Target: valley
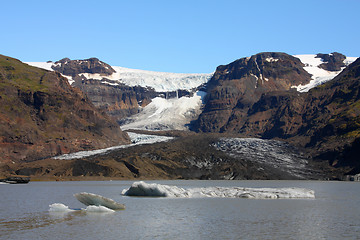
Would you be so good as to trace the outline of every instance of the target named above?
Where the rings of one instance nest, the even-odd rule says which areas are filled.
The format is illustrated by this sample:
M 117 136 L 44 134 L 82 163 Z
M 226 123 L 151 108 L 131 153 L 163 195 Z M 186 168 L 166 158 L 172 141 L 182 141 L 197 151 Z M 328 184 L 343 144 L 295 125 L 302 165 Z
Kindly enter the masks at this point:
M 58 78 L 67 79 L 66 87 L 61 85 L 67 92 L 76 91 L 83 94 L 94 107 L 121 126 L 115 131 L 112 124 L 110 132 L 101 132 L 97 129 L 110 127 L 103 122 L 99 122 L 96 129 L 88 127 L 94 139 L 83 137 L 83 141 L 91 144 L 69 148 L 70 138 L 82 135 L 68 129 L 62 122 L 61 137 L 55 139 L 56 144 L 69 144 L 59 150 L 38 154 L 3 147 L 12 145 L 2 132 L 2 147 L 9 153 L 6 161 L 1 159 L 0 171 L 4 174 L 16 174 L 55 180 L 86 179 L 277 179 L 343 179 L 344 175 L 360 173 L 360 163 L 356 158 L 359 135 L 359 60 L 339 53 L 291 56 L 285 53 L 266 52 L 239 59 L 227 65 L 220 65 L 214 73 L 198 74 L 162 73 L 111 66 L 95 58 L 80 60 L 63 59 L 59 61 L 43 63 L 29 62 L 27 71 L 42 68 L 43 74 L 58 74 Z M 152 141 L 137 145 L 137 134 L 147 134 L 169 137 L 161 142 Z M 30 112 L 30 116 L 39 116 L 43 113 L 60 112 L 60 109 L 44 108 L 42 104 L 36 111 Z M 55 132 L 60 123 L 49 123 L 42 118 L 44 131 Z M 10 81 L 7 67 L 3 67 L 1 81 Z M 20 151 L 22 156 L 13 161 L 11 156 Z M 108 138 L 107 144 L 95 146 L 94 142 L 105 143 L 101 138 Z M 12 137 L 14 145 L 25 141 Z M 68 154 L 80 151 L 77 158 Z M 159 137 L 145 137 L 145 139 L 162 139 Z M 102 148 L 106 150 L 98 150 L 94 154 L 89 152 Z M 88 119 L 92 115 L 81 115 Z M 33 147 L 34 143 L 25 143 Z M 55 126 L 50 131 L 48 126 Z

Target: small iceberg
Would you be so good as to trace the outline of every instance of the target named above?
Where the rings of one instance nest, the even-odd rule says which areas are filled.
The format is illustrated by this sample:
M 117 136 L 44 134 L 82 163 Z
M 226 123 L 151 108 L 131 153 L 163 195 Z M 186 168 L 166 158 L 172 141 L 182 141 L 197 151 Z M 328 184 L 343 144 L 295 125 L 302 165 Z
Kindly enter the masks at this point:
M 124 210 L 125 208 L 126 207 L 122 204 L 118 203 L 115 201 L 109 198 L 103 197 L 103 196 L 91 193 L 81 192 L 83 193 L 78 193 L 73 195 L 82 203 L 88 206 L 103 206 L 113 210 Z
M 134 182 L 129 189 L 124 189 L 122 192 L 123 195 L 130 196 L 157 197 L 171 197 L 194 198 L 207 197 L 230 198 L 242 198 L 265 199 L 310 199 L 315 198 L 315 193 L 313 190 L 304 188 L 255 188 L 233 187 L 217 187 L 195 188 L 186 189 L 175 186 L 164 185 L 153 183 L 151 184 L 142 181 L 138 182 Z
M 52 212 L 70 212 L 77 211 L 94 212 L 98 212 L 102 213 L 107 212 L 115 212 L 115 210 L 124 210 L 125 206 L 109 198 L 103 197 L 103 196 L 91 193 L 82 192 L 82 193 L 73 194 L 79 201 L 87 206 L 85 209 L 72 209 L 65 205 L 61 203 L 54 203 L 50 205 L 49 206 L 49 211 Z
M 54 203 L 48 206 L 50 207 L 49 211 L 52 212 L 70 212 L 75 211 L 77 210 L 71 209 L 67 206 L 61 203 Z

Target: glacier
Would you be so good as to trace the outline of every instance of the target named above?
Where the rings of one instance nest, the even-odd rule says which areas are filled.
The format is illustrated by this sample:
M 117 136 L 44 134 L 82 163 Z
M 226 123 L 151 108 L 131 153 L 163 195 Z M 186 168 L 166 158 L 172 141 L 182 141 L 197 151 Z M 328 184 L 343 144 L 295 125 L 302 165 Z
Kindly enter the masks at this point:
M 194 188 L 186 189 L 175 186 L 165 185 L 154 183 L 148 183 L 141 181 L 132 183 L 131 187 L 122 191 L 122 195 L 129 196 L 155 197 L 186 198 L 201 198 L 206 197 L 229 198 L 240 198 L 263 199 L 315 199 L 315 193 L 313 190 L 304 188 L 256 188 L 234 187 L 216 187 Z
M 106 79 L 125 84 L 125 85 L 132 86 L 150 87 L 159 92 L 168 92 L 178 90 L 189 90 L 194 89 L 198 87 L 203 84 L 207 83 L 210 79 L 214 73 L 178 73 L 160 72 L 126 68 L 117 66 L 110 66 L 116 71 L 111 76 L 105 76 L 100 74 L 80 73 L 77 75 L 81 76 L 82 75 L 88 79 L 102 80 L 106 84 L 114 85 L 114 83 L 106 82 Z M 53 71 L 52 66 L 56 63 L 50 62 L 25 62 L 29 65 L 37 67 L 51 71 Z M 64 77 L 68 78 L 70 85 L 74 82 L 71 76 L 63 75 Z
M 301 179 L 310 177 L 315 171 L 311 169 L 309 169 L 307 157 L 302 155 L 299 151 L 287 143 L 282 141 L 254 138 L 224 138 L 226 137 L 220 139 L 211 145 L 217 149 L 235 158 L 245 159 L 251 162 L 259 163 L 263 166 L 271 167 L 283 171 Z
M 63 160 L 67 160 L 78 159 L 91 156 L 98 155 L 106 154 L 108 152 L 113 151 L 119 149 L 126 148 L 138 145 L 147 144 L 152 144 L 158 142 L 163 142 L 168 141 L 173 139 L 173 137 L 161 136 L 156 135 L 140 134 L 131 132 L 127 132 L 127 133 L 130 138 L 132 143 L 127 145 L 123 145 L 115 146 L 103 149 L 92 150 L 88 151 L 81 151 L 73 153 L 65 154 L 53 157 L 53 159 Z
M 147 130 L 186 130 L 188 125 L 191 121 L 196 119 L 201 112 L 201 108 L 203 105 L 204 97 L 206 93 L 201 91 L 197 91 L 192 97 L 183 96 L 185 97 L 167 99 L 159 97 L 152 99 L 152 102 L 143 108 L 139 113 L 127 118 L 121 126 L 122 130 L 134 129 Z

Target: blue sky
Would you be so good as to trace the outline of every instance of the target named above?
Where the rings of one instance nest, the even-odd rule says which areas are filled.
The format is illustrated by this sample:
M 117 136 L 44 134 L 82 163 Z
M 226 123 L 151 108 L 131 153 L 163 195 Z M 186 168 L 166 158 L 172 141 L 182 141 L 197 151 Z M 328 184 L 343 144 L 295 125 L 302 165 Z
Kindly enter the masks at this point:
M 360 57 L 360 41 L 359 20 L 360 0 L 271 0 L 245 0 L 183 0 L 179 1 L 165 0 L 101 0 L 81 0 L 43 1 L 13 0 L 1 2 L 0 25 L 1 23 L 0 53 L 26 61 L 55 61 L 65 57 L 73 59 L 82 59 L 96 57 L 110 65 L 156 71 L 198 73 L 212 73 L 218 65 L 226 64 L 240 58 L 267 51 L 277 51 L 292 54 L 308 54 L 340 52 L 348 56 Z

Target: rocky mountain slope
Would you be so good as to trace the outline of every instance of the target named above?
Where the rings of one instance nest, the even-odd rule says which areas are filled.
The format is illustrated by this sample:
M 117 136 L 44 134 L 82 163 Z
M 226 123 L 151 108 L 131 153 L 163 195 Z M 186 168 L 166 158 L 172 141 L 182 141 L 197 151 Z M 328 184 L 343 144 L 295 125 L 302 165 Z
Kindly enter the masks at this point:
M 223 66 L 219 67 L 212 81 L 213 87 L 209 89 L 210 96 L 205 108 L 197 123 L 197 130 L 207 132 L 220 132 L 238 134 L 242 136 L 250 136 L 273 139 L 274 138 L 283 139 L 297 146 L 305 147 L 313 157 L 329 161 L 332 166 L 348 166 L 357 169 L 360 163 L 355 160 L 356 147 L 358 144 L 360 135 L 359 114 L 359 69 L 360 60 L 358 59 L 346 68 L 332 80 L 313 89 L 308 92 L 301 93 L 291 88 L 291 83 L 284 87 L 271 88 L 273 84 L 264 89 L 269 82 L 260 82 L 266 86 L 259 90 L 254 86 L 245 88 L 252 98 L 243 97 L 243 84 L 254 84 L 256 79 L 249 77 L 254 72 L 250 62 L 241 75 L 227 80 L 228 73 L 224 73 L 224 69 L 230 68 Z M 334 53 L 327 64 L 321 64 L 322 68 L 338 70 L 345 67 L 340 63 L 335 63 L 337 58 L 341 63 L 346 58 Z M 304 79 L 309 76 L 292 68 L 291 72 L 301 73 L 297 79 Z M 285 82 L 279 77 L 281 73 L 274 72 L 277 81 Z M 258 68 L 266 70 L 266 63 Z M 237 70 L 244 69 L 243 65 L 238 65 Z M 330 59 L 323 55 L 318 54 L 320 58 Z M 295 76 L 289 77 L 285 77 L 295 80 Z M 230 89 L 232 90 L 232 94 L 228 95 Z M 267 55 L 260 54 L 263 58 Z M 247 62 L 244 58 L 241 62 Z M 278 67 L 272 70 L 277 71 Z M 295 85 L 301 82 L 297 81 Z
M 320 69 L 329 65 L 329 62 L 324 62 L 324 54 L 320 54 L 316 56 L 319 62 L 319 66 L 312 66 L 306 63 L 307 56 L 301 56 L 302 61 L 297 57 L 282 53 L 266 52 L 268 53 L 260 53 L 247 58 L 243 58 L 226 65 L 219 66 L 208 84 L 207 89 L 208 94 L 205 107 L 202 113 L 196 123 L 194 129 L 205 132 L 238 132 L 243 126 L 249 110 L 260 98 L 263 94 L 278 91 L 288 91 L 294 89 L 300 91 L 304 89 L 309 90 L 309 85 L 313 87 L 336 76 L 340 71 L 331 72 Z M 343 66 L 345 57 L 337 57 L 341 54 L 334 53 L 328 57 L 334 66 L 336 60 L 341 61 L 336 66 Z
M 95 58 L 80 60 L 72 60 L 65 58 L 59 61 L 43 63 L 33 62 L 28 64 L 46 69 L 58 71 L 66 77 L 73 86 L 79 88 L 87 95 L 94 105 L 104 110 L 121 124 L 127 124 L 137 120 L 133 118 L 127 119 L 126 118 L 138 113 L 151 102 L 154 98 L 170 99 L 189 98 L 193 96 L 200 86 L 207 82 L 212 74 L 188 74 L 174 73 L 156 72 L 111 66 Z M 193 107 L 197 107 L 195 111 L 200 111 L 198 105 L 202 105 L 200 99 L 188 110 L 182 110 L 186 112 L 180 116 L 180 121 L 183 127 L 193 119 Z M 153 129 L 162 126 L 171 129 L 178 127 L 178 123 L 173 126 L 168 120 L 167 122 L 152 123 L 146 127 L 143 123 L 142 128 Z M 159 110 L 165 106 L 155 106 Z M 135 128 L 141 128 L 137 123 Z M 153 110 L 154 106 L 150 106 Z M 173 102 L 177 100 L 170 100 Z
M 69 160 L 67 169 L 61 170 L 56 160 L 51 160 L 52 164 L 34 171 L 41 175 L 54 174 L 55 168 L 57 176 L 69 176 L 81 170 L 68 170 L 81 168 L 89 176 L 115 176 L 123 178 L 185 178 L 208 179 L 247 179 L 340 178 L 343 173 L 358 173 L 360 169 L 357 157 L 359 141 L 358 106 L 358 61 L 348 65 L 356 59 L 346 57 L 340 53 L 292 56 L 284 53 L 260 53 L 253 56 L 237 60 L 227 65 L 219 66 L 209 82 L 202 80 L 202 76 L 197 76 L 187 89 L 181 89 L 183 78 L 172 78 L 166 75 L 139 70 L 125 70 L 119 67 L 111 67 L 115 72 L 99 61 L 97 65 L 105 69 L 93 71 L 87 69 L 82 61 L 70 62 L 71 69 L 78 65 L 76 74 L 67 75 L 73 85 L 89 94 L 91 101 L 116 116 L 126 129 L 170 130 L 182 128 L 201 113 L 191 128 L 200 134 L 184 133 L 170 143 L 162 143 L 158 145 L 135 147 L 133 151 L 124 149 L 80 160 Z M 25 172 L 33 167 L 23 165 L 11 171 Z M 277 139 L 283 142 L 270 142 L 254 138 Z M 204 83 L 208 83 L 201 89 L 208 93 L 196 92 Z M 51 70 L 58 63 L 47 63 Z M 70 60 L 61 60 L 61 65 L 66 65 Z M 208 132 L 217 133 L 216 137 L 206 134 Z M 161 81 L 163 88 L 152 80 Z M 342 169 L 328 168 L 329 164 Z M 195 76 L 186 76 L 187 81 Z M 252 137 L 247 140 L 238 137 Z M 287 146 L 284 141 L 291 144 Z M 304 155 L 298 153 L 303 151 Z
M 224 135 L 214 134 L 195 134 L 190 132 L 166 133 L 177 137 L 170 141 L 118 149 L 104 153 L 81 158 L 73 158 L 41 160 L 34 162 L 9 165 L 8 171 L 17 174 L 27 175 L 49 179 L 99 179 L 107 177 L 117 179 L 224 179 L 228 180 L 241 179 L 322 179 L 330 178 L 336 180 L 342 173 L 331 170 L 326 164 L 317 164 L 303 156 L 300 150 L 280 141 L 269 141 L 254 139 L 224 138 Z
M 125 144 L 129 142 L 127 134 L 122 132 L 114 121 L 103 112 L 100 112 L 82 92 L 70 86 L 67 79 L 56 72 L 52 72 L 30 66 L 12 58 L 0 55 L 0 162 L 5 163 L 11 161 L 28 161 L 75 151 L 106 147 L 114 145 Z

